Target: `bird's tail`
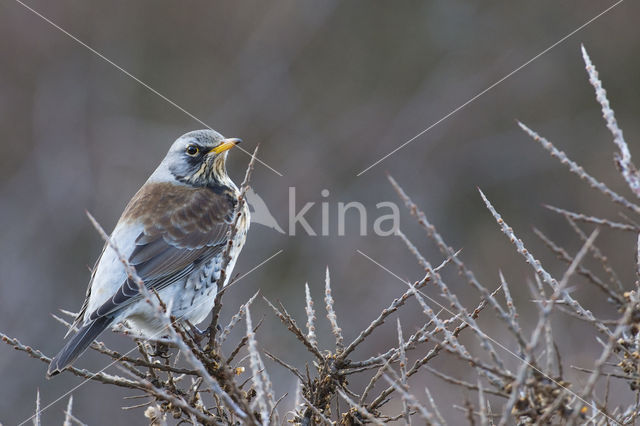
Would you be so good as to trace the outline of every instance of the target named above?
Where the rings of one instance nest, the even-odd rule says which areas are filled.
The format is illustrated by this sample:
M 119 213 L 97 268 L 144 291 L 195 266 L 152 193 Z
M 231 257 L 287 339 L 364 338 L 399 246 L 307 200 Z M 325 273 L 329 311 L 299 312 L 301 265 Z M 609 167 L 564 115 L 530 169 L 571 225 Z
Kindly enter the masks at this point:
M 81 327 L 79 331 L 74 335 L 51 361 L 46 376 L 51 377 L 61 372 L 82 354 L 88 347 L 113 321 L 113 317 L 103 316 Z

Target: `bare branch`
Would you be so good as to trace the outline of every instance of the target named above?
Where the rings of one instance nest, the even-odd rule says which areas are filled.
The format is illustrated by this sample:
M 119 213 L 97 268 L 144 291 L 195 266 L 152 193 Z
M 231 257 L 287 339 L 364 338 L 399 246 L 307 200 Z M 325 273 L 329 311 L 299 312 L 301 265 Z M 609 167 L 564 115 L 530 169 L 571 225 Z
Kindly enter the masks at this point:
M 253 327 L 249 308 L 247 308 L 245 314 L 245 319 L 247 327 L 248 348 L 250 357 L 250 361 L 253 377 L 254 388 L 256 392 L 256 397 L 260 411 L 261 422 L 265 425 L 268 421 L 269 417 L 269 407 L 267 402 L 266 389 L 266 385 L 263 380 L 263 377 L 261 373 L 262 364 L 259 356 L 253 331 Z
M 609 228 L 623 231 L 638 232 L 640 229 L 634 225 L 630 225 L 622 223 L 615 222 L 605 219 L 573 212 L 563 209 L 548 205 L 545 205 L 546 208 L 550 210 L 565 216 L 573 220 L 598 225 L 609 227 Z
M 583 168 L 573 161 L 569 159 L 563 151 L 559 150 L 550 142 L 546 139 L 542 137 L 522 123 L 518 121 L 518 125 L 533 139 L 541 144 L 553 157 L 558 158 L 561 162 L 569 167 L 570 171 L 578 175 L 581 179 L 586 181 L 592 188 L 596 189 L 608 197 L 614 202 L 619 204 L 629 209 L 638 214 L 640 214 L 640 207 L 610 189 L 603 183 L 597 180 L 586 172 Z
M 327 317 L 329 321 L 334 335 L 336 340 L 336 348 L 338 352 L 342 351 L 344 347 L 344 339 L 342 335 L 342 331 L 337 322 L 337 317 L 335 313 L 334 306 L 334 301 L 331 290 L 330 281 L 329 270 L 327 266 L 326 270 L 325 287 L 325 305 L 327 313 Z
M 606 91 L 602 86 L 601 82 L 598 77 L 598 73 L 591 61 L 584 46 L 585 45 L 581 45 L 581 49 L 587 72 L 589 76 L 589 80 L 595 90 L 596 98 L 601 106 L 603 117 L 605 119 L 607 127 L 613 136 L 613 141 L 619 150 L 619 154 L 614 155 L 621 172 L 629 187 L 636 196 L 640 197 L 640 176 L 636 168 L 631 159 L 631 155 L 628 146 L 624 139 L 622 130 L 619 127 L 613 110 L 611 109 L 609 101 L 606 95 Z
M 315 312 L 313 306 L 313 300 L 311 296 L 309 288 L 308 283 L 305 283 L 305 294 L 306 304 L 305 311 L 307 315 L 307 324 L 306 324 L 308 332 L 306 337 L 313 346 L 317 347 L 317 342 L 315 330 Z
M 323 355 L 319 351 L 319 349 L 310 342 L 302 331 L 297 325 L 295 321 L 286 310 L 281 303 L 280 306 L 283 312 L 282 312 L 277 308 L 267 299 L 263 295 L 263 298 L 272 309 L 276 315 L 299 340 L 306 346 L 308 350 L 316 356 L 320 360 L 324 359 Z
M 529 265 L 531 265 L 538 276 L 555 291 L 560 288 L 557 281 L 543 268 L 541 262 L 534 257 L 525 247 L 523 242 L 514 234 L 513 230 L 502 218 L 494 208 L 481 190 L 479 191 L 487 207 L 495 219 L 504 234 L 510 239 L 511 243 L 515 245 L 517 252 L 521 254 Z M 607 335 L 611 334 L 609 329 L 597 321 L 591 312 L 582 307 L 580 303 L 576 300 L 566 291 L 562 288 L 560 297 L 579 314 L 598 328 L 598 330 Z

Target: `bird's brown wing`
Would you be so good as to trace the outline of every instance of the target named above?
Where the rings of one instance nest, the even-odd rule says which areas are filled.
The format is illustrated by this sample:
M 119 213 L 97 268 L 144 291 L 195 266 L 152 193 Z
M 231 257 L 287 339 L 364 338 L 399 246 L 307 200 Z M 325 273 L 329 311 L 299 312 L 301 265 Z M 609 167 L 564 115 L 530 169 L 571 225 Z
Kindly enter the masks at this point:
M 123 214 L 121 221 L 141 221 L 145 228 L 136 241 L 136 245 L 128 260 L 149 289 L 160 290 L 190 273 L 197 265 L 205 262 L 222 252 L 227 241 L 227 236 L 232 223 L 237 198 L 231 188 L 194 188 L 164 183 L 150 183 L 145 185 L 131 201 Z M 127 280 L 111 298 L 90 315 L 92 320 L 120 309 L 140 298 L 138 286 L 133 280 Z

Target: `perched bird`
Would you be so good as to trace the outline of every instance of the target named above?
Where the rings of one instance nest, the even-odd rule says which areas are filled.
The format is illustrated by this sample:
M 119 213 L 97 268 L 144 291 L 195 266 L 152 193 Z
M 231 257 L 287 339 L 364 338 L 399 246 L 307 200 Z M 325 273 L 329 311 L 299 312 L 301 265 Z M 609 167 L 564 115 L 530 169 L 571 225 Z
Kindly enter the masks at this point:
M 129 202 L 110 237 L 112 243 L 136 270 L 148 289 L 154 289 L 175 317 L 193 324 L 203 321 L 212 308 L 217 291 L 226 284 L 245 241 L 250 221 L 247 203 L 236 213 L 239 191 L 227 174 L 225 162 L 229 149 L 241 142 L 240 139 L 226 139 L 213 130 L 199 130 L 187 133 L 176 140 L 159 166 Z M 143 298 L 136 283 L 128 278 L 123 264 L 111 245 L 105 244 L 91 276 L 84 303 L 71 330 L 79 327 L 78 331 L 52 360 L 47 373 L 49 377 L 59 373 L 73 362 L 107 328 L 123 322 L 135 333 L 148 337 L 161 337 L 163 322 Z M 235 221 L 235 214 L 240 215 L 225 274 L 227 278 L 224 283 L 219 283 L 229 231 Z

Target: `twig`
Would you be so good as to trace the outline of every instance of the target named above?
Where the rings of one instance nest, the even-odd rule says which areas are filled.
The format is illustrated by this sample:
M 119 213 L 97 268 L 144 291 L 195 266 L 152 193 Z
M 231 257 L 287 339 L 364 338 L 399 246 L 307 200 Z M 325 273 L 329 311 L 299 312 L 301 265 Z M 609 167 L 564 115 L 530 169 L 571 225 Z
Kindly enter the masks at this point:
M 484 388 L 481 380 L 478 378 L 477 384 L 478 390 L 478 398 L 480 421 L 483 426 L 488 426 L 489 424 L 487 409 L 487 404 L 484 393 Z
M 412 395 L 406 391 L 406 386 L 402 386 L 395 380 L 390 377 L 386 374 L 384 374 L 383 377 L 387 382 L 391 386 L 401 395 L 404 401 L 407 401 L 407 405 L 415 408 L 421 416 L 424 421 L 429 425 L 440 425 L 441 423 L 437 420 L 433 414 L 429 412 L 427 408 L 422 404 Z M 409 413 L 405 411 L 404 415 L 407 420 L 407 423 L 409 423 L 408 417 Z
M 243 181 L 240 187 L 240 193 L 235 208 L 234 217 L 234 221 L 227 234 L 227 243 L 222 254 L 222 263 L 220 273 L 218 280 L 218 289 L 212 310 L 212 318 L 208 328 L 209 338 L 209 344 L 213 345 L 215 341 L 214 338 L 217 331 L 217 326 L 222 305 L 221 300 L 226 288 L 225 285 L 227 278 L 226 270 L 231 260 L 230 254 L 233 247 L 234 240 L 238 230 L 238 225 L 243 207 L 246 202 L 245 198 L 251 176 L 254 166 L 259 145 L 257 145 L 251 157 L 251 159 L 247 167 Z
M 40 399 L 40 395 L 39 388 L 37 389 L 36 404 L 36 410 L 35 415 L 33 419 L 34 426 L 41 426 L 41 418 Z
M 237 313 L 233 315 L 229 323 L 220 334 L 216 336 L 216 345 L 221 346 L 229 335 L 234 326 L 240 321 L 245 314 L 247 309 L 253 302 L 260 292 L 259 289 L 249 300 L 240 307 Z
M 339 354 L 344 348 L 344 339 L 342 335 L 342 331 L 337 322 L 337 317 L 334 310 L 334 301 L 331 290 L 330 281 L 329 270 L 327 266 L 326 270 L 325 285 L 325 305 L 327 313 L 327 317 L 329 321 L 334 335 L 336 340 L 336 350 Z
M 621 205 L 629 209 L 638 214 L 640 214 L 640 207 L 608 188 L 604 183 L 600 182 L 586 172 L 583 168 L 573 161 L 569 159 L 563 151 L 559 150 L 550 142 L 546 139 L 542 137 L 522 123 L 518 121 L 518 125 L 533 139 L 541 144 L 553 157 L 558 158 L 561 162 L 569 167 L 570 171 L 578 175 L 581 179 L 586 181 L 591 187 L 598 190 L 605 195 L 609 197 L 612 201 Z
M 640 301 L 637 297 L 637 293 L 631 293 L 632 298 L 625 309 L 623 316 L 620 319 L 618 325 L 614 331 L 609 337 L 607 343 L 600 356 L 596 361 L 594 365 L 593 371 L 589 378 L 580 395 L 580 399 L 583 401 L 590 398 L 596 383 L 600 376 L 601 370 L 614 348 L 616 347 L 618 339 L 622 333 L 627 327 L 635 308 Z
M 305 402 L 307 408 L 320 419 L 321 423 L 322 422 L 326 425 L 333 426 L 334 424 L 335 423 L 330 420 L 302 394 L 300 394 L 300 396 Z
M 378 425 L 382 425 L 384 424 L 366 409 L 358 404 L 349 397 L 343 390 L 338 388 L 337 392 L 349 405 L 351 407 L 355 409 L 365 418 L 372 423 Z
M 433 240 L 444 255 L 450 257 L 459 269 L 460 274 L 464 276 L 469 284 L 481 294 L 483 299 L 487 300 L 498 313 L 505 322 L 510 330 L 522 345 L 523 339 L 516 321 L 515 324 L 499 303 L 486 287 L 479 282 L 474 275 L 458 257 L 454 250 L 450 247 L 439 233 L 434 225 L 430 223 L 424 212 L 420 210 L 417 206 L 395 180 L 391 176 L 387 176 L 392 185 L 411 213 L 425 230 L 428 236 Z M 444 296 L 453 303 L 455 307 L 459 309 L 461 305 L 457 301 L 457 299 L 444 284 L 439 278 L 436 282 L 440 288 Z M 481 343 L 486 350 L 500 363 L 490 342 L 485 339 L 481 339 Z M 412 245 L 402 233 L 397 233 L 407 245 Z M 461 312 L 465 312 L 463 307 Z M 436 272 L 435 277 L 438 277 Z
M 525 352 L 525 358 L 516 375 L 516 380 L 511 385 L 511 393 L 503 411 L 499 424 L 501 426 L 506 425 L 508 417 L 517 400 L 520 388 L 523 384 L 527 373 L 530 368 L 544 375 L 534 364 L 533 350 L 537 345 L 541 334 L 552 311 L 555 301 L 564 295 L 568 295 L 565 289 L 568 280 L 584 257 L 595 240 L 599 231 L 596 229 L 582 247 L 565 273 L 562 279 L 559 283 L 548 274 L 526 249 L 520 240 L 515 237 L 511 228 L 507 226 L 480 190 L 485 203 L 507 235 L 513 235 L 511 240 L 516 246 L 519 252 L 526 257 L 531 257 L 530 264 L 535 264 L 540 271 L 538 275 L 554 289 L 553 293 L 548 301 L 541 307 L 541 311 L 538 322 L 532 334 L 528 345 Z M 545 377 L 558 386 L 564 388 L 557 380 L 545 375 Z
M 296 368 L 288 364 L 269 352 L 265 350 L 264 353 L 275 362 L 279 364 L 291 372 L 299 378 L 301 382 L 304 382 L 304 377 L 303 377 L 301 372 Z
M 305 283 L 305 298 L 306 302 L 305 311 L 307 315 L 307 324 L 306 322 L 307 330 L 307 338 L 311 345 L 317 348 L 317 342 L 315 330 L 315 312 L 313 306 L 313 300 L 311 296 L 309 288 L 308 283 Z
M 413 294 L 412 290 L 408 290 L 401 296 L 393 300 L 391 304 L 387 308 L 383 309 L 379 315 L 363 330 L 359 334 L 339 355 L 338 359 L 343 360 L 377 328 L 384 323 L 385 319 L 396 311 L 405 304 L 405 303 Z M 430 280 L 430 276 L 429 274 L 415 285 L 416 289 L 424 287 Z
M 447 382 L 467 389 L 476 391 L 480 392 L 480 387 L 478 386 L 450 376 L 443 373 L 437 369 L 425 365 L 425 369 L 437 377 Z M 502 391 L 497 391 L 489 389 L 483 389 L 483 392 L 493 395 L 505 398 L 508 398 L 508 394 Z
M 521 254 L 529 265 L 531 265 L 538 276 L 555 291 L 559 288 L 558 282 L 543 268 L 541 263 L 527 250 L 522 241 L 516 236 L 511 227 L 509 227 L 492 205 L 481 190 L 479 190 L 480 194 L 486 205 L 500 227 L 503 233 L 509 238 L 511 242 L 516 248 L 517 252 Z M 611 334 L 609 329 L 597 321 L 591 312 L 582 307 L 580 303 L 572 297 L 564 288 L 559 296 L 580 315 L 590 322 L 595 325 L 598 330 L 607 335 Z
M 253 331 L 253 327 L 249 308 L 247 308 L 245 312 L 245 319 L 247 327 L 246 335 L 248 340 L 248 347 L 250 358 L 250 364 L 252 371 L 252 375 L 256 397 L 260 411 L 260 418 L 262 423 L 265 425 L 269 418 L 269 410 L 266 393 L 266 385 L 263 380 L 261 372 L 261 363 Z
M 397 318 L 398 350 L 399 348 L 399 366 L 401 374 L 400 381 L 401 385 L 405 390 L 407 387 L 407 360 L 405 350 L 405 343 L 403 338 L 402 331 L 401 323 L 399 318 Z M 410 417 L 410 412 L 408 400 L 403 396 L 404 419 L 406 424 L 411 424 Z
M 610 220 L 582 214 L 573 212 L 560 208 L 548 205 L 545 205 L 545 208 L 557 213 L 565 216 L 573 220 L 598 225 L 609 227 L 609 228 L 623 231 L 638 232 L 640 229 L 635 226 L 617 222 L 610 221 Z
M 231 353 L 227 358 L 225 362 L 228 366 L 229 365 L 242 348 L 246 345 L 248 339 L 246 335 L 245 335 Z M 254 326 L 253 332 L 256 333 L 258 329 L 259 329 L 263 322 L 264 318 L 261 318 L 261 319 L 255 327 Z
M 624 292 L 624 287 L 621 281 L 618 277 L 614 270 L 611 266 L 608 259 L 598 248 L 595 244 L 592 245 L 590 250 L 593 258 L 599 261 L 603 269 L 609 276 L 609 282 L 614 285 L 615 285 L 619 292 Z M 580 237 L 583 242 L 587 240 L 588 237 L 582 230 L 574 220 L 566 216 L 565 218 L 574 232 Z
M 620 152 L 615 154 L 615 158 L 622 174 L 629 187 L 636 196 L 640 197 L 640 176 L 636 168 L 631 159 L 631 155 L 627 145 L 624 139 L 622 130 L 619 128 L 614 112 L 611 108 L 604 89 L 598 77 L 598 73 L 591 61 L 584 46 L 585 45 L 581 45 L 581 49 L 587 72 L 589 76 L 589 80 L 595 90 L 596 98 L 601 106 L 603 118 L 605 119 L 607 127 L 613 136 L 613 140 Z
M 65 412 L 65 418 L 63 422 L 63 426 L 71 426 L 72 407 L 73 405 L 73 395 L 70 395 L 67 406 Z
M 115 376 L 102 372 L 94 373 L 85 369 L 81 369 L 71 366 L 66 370 L 77 376 L 107 384 L 110 384 L 122 387 L 136 389 L 142 389 L 141 385 L 134 381 L 129 380 L 119 376 Z M 14 349 L 25 352 L 33 358 L 38 359 L 44 363 L 50 364 L 51 358 L 44 355 L 40 351 L 24 345 L 16 338 L 9 337 L 2 333 L 0 333 L 0 339 L 7 344 L 14 347 Z
M 299 340 L 306 346 L 308 350 L 312 353 L 320 360 L 324 359 L 323 355 L 320 353 L 318 348 L 311 343 L 297 325 L 294 319 L 291 317 L 282 304 L 280 306 L 283 312 L 282 312 L 277 308 L 267 299 L 263 295 L 263 298 L 272 309 L 276 315 Z
M 577 272 L 585 277 L 608 296 L 620 304 L 624 303 L 621 296 L 589 270 L 581 265 L 579 265 Z M 574 260 L 566 251 L 566 250 L 556 244 L 538 229 L 534 227 L 533 231 L 544 243 L 548 248 L 556 254 L 559 259 L 569 264 Z
M 425 387 L 425 393 L 427 396 L 429 402 L 434 413 L 434 414 L 440 423 L 445 424 L 446 424 L 445 420 L 444 419 L 439 411 L 438 407 L 431 394 L 428 388 L 429 387 Z

